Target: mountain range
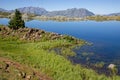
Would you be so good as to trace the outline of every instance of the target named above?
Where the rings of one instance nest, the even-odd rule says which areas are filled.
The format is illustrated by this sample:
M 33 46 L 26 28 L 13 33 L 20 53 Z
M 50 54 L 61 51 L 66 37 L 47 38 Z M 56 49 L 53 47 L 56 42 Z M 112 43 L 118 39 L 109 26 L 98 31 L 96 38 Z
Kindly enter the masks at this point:
M 22 8 L 18 8 L 19 11 L 23 13 L 32 13 L 36 15 L 41 15 L 53 17 L 54 16 L 60 16 L 73 17 L 83 17 L 96 15 L 94 13 L 88 10 L 83 8 L 78 8 L 80 9 L 74 8 L 65 10 L 55 11 L 47 11 L 46 9 L 37 7 L 24 7 Z M 10 12 L 11 13 L 15 11 L 13 10 L 7 10 L 0 8 L 0 11 L 3 12 Z
M 46 9 L 38 7 L 21 7 L 23 8 L 18 8 L 19 11 L 23 13 L 31 13 L 37 15 L 42 15 L 51 17 L 55 16 L 59 16 L 74 17 L 80 17 L 78 18 L 82 17 L 81 18 L 88 16 L 91 16 L 96 15 L 94 13 L 84 8 L 78 8 L 80 9 L 74 8 L 69 9 L 65 10 L 53 11 L 47 11 Z M 7 10 L 0 8 L 0 11 L 3 12 L 7 12 L 11 13 L 15 11 L 16 10 Z M 107 14 L 107 16 L 120 16 L 120 13 L 113 13 L 111 14 Z
M 44 15 L 49 16 L 60 16 L 73 17 L 80 17 L 93 16 L 95 14 L 91 12 L 86 9 L 82 8 L 78 9 L 77 8 L 73 8 L 71 9 L 63 10 L 59 11 L 55 11 L 49 12 Z

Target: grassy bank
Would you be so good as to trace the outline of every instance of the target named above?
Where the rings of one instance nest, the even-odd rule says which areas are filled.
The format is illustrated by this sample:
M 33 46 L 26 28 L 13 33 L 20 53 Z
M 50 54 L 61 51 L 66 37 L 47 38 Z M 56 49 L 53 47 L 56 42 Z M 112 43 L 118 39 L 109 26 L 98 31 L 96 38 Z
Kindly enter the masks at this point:
M 20 64 L 25 65 L 31 68 L 41 72 L 52 78 L 54 80 L 119 80 L 120 78 L 119 76 L 116 76 L 114 75 L 110 77 L 107 77 L 103 75 L 99 75 L 95 72 L 92 70 L 81 67 L 81 65 L 73 65 L 66 57 L 66 55 L 73 56 L 74 54 L 74 52 L 70 51 L 72 47 L 73 46 L 77 46 L 77 45 L 81 46 L 86 44 L 86 42 L 82 40 L 77 39 L 72 37 L 61 35 L 59 35 L 55 33 L 54 32 L 54 36 L 53 33 L 43 32 L 38 35 L 42 37 L 36 37 L 32 35 L 38 34 L 42 30 L 30 29 L 23 29 L 15 30 L 11 30 L 2 26 L 1 28 L 0 26 L 0 57 L 6 58 L 20 63 Z M 64 48 L 65 52 L 65 54 L 63 55 L 59 55 L 54 51 L 50 51 L 50 49 L 53 49 L 57 47 L 59 47 Z M 27 35 L 29 34 L 29 36 L 25 37 L 25 33 Z M 31 38 L 31 37 L 35 37 L 36 38 Z M 9 79 L 9 77 L 5 77 Z M 0 73 L 0 74 L 4 74 L 2 73 Z M 9 30 L 9 34 L 8 32 Z M 29 31 L 30 33 L 28 33 Z M 14 78 L 13 80 L 15 80 Z

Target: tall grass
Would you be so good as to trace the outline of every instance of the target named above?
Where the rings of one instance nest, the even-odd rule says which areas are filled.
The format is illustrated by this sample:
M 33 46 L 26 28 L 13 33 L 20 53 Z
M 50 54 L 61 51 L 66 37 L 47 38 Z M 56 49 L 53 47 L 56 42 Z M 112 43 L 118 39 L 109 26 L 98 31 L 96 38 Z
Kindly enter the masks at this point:
M 51 77 L 55 80 L 120 80 L 120 78 L 119 76 L 107 77 L 104 75 L 99 75 L 95 72 L 93 70 L 84 68 L 79 65 L 73 65 L 68 59 L 63 56 L 57 54 L 53 51 L 49 51 L 49 49 L 56 47 L 70 45 L 71 42 L 70 42 L 66 40 L 63 44 L 63 40 L 58 40 L 38 42 L 23 42 L 15 40 L 13 41 L 9 39 L 3 40 L 1 37 L 0 40 L 0 57 L 3 57 L 11 59 L 15 61 L 17 61 L 21 63 L 29 66 L 39 71 L 41 71 L 45 74 Z M 64 50 L 63 52 L 67 54 L 66 52 L 71 52 L 68 50 Z

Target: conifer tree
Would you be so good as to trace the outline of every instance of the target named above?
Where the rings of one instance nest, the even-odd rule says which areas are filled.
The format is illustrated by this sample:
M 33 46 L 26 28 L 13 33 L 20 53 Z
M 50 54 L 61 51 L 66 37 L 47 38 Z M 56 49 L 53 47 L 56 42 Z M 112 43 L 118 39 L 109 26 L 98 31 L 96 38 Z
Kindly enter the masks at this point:
M 13 29 L 15 29 L 24 28 L 25 26 L 24 20 L 22 20 L 22 14 L 20 13 L 21 12 L 16 9 L 15 12 L 15 14 L 11 20 L 10 20 L 8 28 L 9 27 Z

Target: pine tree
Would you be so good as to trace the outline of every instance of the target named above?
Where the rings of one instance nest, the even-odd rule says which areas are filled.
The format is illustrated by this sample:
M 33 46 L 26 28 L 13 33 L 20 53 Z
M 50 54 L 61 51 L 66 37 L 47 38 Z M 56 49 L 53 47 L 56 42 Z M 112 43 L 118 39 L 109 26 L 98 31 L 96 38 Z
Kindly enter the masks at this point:
M 8 28 L 9 27 L 13 29 L 15 29 L 24 28 L 25 26 L 24 20 L 22 20 L 22 14 L 20 12 L 20 10 L 19 12 L 16 8 L 14 17 L 10 20 Z

